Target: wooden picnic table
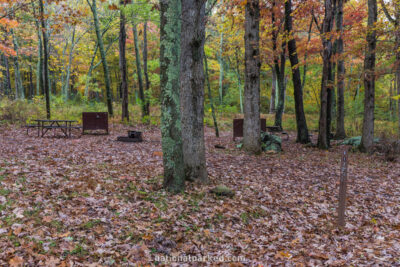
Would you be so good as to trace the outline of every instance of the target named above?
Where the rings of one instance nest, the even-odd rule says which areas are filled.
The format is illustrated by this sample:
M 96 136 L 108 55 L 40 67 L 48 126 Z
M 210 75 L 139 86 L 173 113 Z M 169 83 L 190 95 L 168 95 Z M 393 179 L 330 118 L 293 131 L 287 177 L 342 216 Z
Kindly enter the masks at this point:
M 37 120 L 32 120 L 38 123 L 35 125 L 29 125 L 29 128 L 37 128 L 38 132 L 38 137 L 44 137 L 49 130 L 54 129 L 52 130 L 60 129 L 61 131 L 67 138 L 72 136 L 71 135 L 72 129 L 77 128 L 79 128 L 71 124 L 78 121 L 72 120 L 61 120 L 35 119 Z

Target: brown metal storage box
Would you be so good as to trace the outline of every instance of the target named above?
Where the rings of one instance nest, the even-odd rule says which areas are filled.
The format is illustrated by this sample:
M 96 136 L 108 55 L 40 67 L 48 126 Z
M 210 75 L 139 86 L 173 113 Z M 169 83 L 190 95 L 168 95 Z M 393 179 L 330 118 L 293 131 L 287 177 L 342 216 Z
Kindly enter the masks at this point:
M 86 112 L 82 113 L 82 133 L 85 134 L 85 131 L 90 130 L 105 130 L 107 135 L 109 133 L 108 126 L 108 113 L 106 112 Z
M 233 122 L 233 139 L 235 139 L 237 137 L 243 137 L 243 129 L 244 119 L 234 119 Z M 260 119 L 261 129 L 261 131 L 265 132 L 266 130 L 266 119 Z

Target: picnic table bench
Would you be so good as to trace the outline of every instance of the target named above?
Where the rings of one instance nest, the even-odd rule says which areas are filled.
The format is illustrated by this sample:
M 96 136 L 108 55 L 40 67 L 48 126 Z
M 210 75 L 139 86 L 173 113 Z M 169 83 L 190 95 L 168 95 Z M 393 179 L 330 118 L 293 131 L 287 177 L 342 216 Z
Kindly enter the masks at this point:
M 35 120 L 32 120 L 38 123 L 37 124 L 29 125 L 25 126 L 27 130 L 27 134 L 29 134 L 29 129 L 32 129 L 37 128 L 37 131 L 38 137 L 44 137 L 49 130 L 53 129 L 54 131 L 57 129 L 61 130 L 65 137 L 71 137 L 72 129 L 81 129 L 81 127 L 79 126 L 73 125 L 73 123 L 78 121 L 72 120 L 44 120 L 39 119 Z

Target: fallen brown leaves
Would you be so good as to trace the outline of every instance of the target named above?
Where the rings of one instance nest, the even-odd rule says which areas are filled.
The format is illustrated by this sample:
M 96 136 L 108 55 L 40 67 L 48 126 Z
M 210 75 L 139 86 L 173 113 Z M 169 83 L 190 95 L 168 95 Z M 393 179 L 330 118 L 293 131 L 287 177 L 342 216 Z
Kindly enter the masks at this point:
M 191 184 L 183 195 L 170 195 L 162 190 L 162 156 L 159 130 L 142 126 L 139 130 L 144 132 L 145 143 L 119 143 L 114 140 L 128 129 L 115 125 L 111 136 L 85 136 L 75 139 L 67 139 L 27 137 L 23 129 L 2 126 L 0 133 L 0 265 L 20 266 L 24 265 L 37 266 L 119 266 L 156 264 L 156 256 L 179 256 L 183 255 L 212 256 L 242 256 L 247 260 L 232 266 L 287 263 L 300 266 L 315 265 L 400 265 L 400 208 L 399 163 L 387 163 L 377 156 L 350 154 L 347 224 L 342 232 L 336 230 L 336 217 L 340 148 L 325 152 L 284 141 L 284 153 L 249 156 L 238 150 L 231 140 L 230 132 L 216 140 L 209 128 L 206 132 L 208 168 L 211 184 L 207 186 Z M 219 183 L 235 190 L 235 196 L 231 198 L 218 197 L 208 191 Z M 215 144 L 223 145 L 226 149 L 215 149 Z

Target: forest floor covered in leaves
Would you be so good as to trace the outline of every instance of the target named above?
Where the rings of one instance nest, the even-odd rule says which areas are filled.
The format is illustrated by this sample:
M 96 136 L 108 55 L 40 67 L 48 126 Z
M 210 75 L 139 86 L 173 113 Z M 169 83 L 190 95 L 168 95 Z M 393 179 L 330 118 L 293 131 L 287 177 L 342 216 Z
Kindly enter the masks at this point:
M 15 126 L 0 126 L 0 266 L 131 266 L 135 264 L 156 265 L 161 256 L 205 256 L 228 260 L 240 255 L 242 262 L 224 263 L 233 266 L 289 264 L 301 266 L 306 265 L 356 266 L 380 264 L 387 266 L 400 265 L 400 162 L 387 162 L 380 156 L 351 153 L 349 157 L 349 176 L 347 224 L 344 230 L 338 231 L 336 227 L 336 209 L 338 204 L 339 174 L 342 147 L 334 147 L 328 152 L 296 144 L 293 133 L 283 144 L 284 152 L 277 154 L 265 153 L 259 156 L 249 156 L 237 148 L 229 132 L 223 132 L 221 139 L 214 138 L 212 129 L 206 129 L 207 161 L 210 185 L 188 184 L 185 194 L 171 195 L 162 190 L 162 162 L 160 135 L 159 129 L 144 126 L 138 126 L 144 133 L 144 143 L 121 143 L 115 141 L 117 136 L 126 134 L 127 126 L 114 125 L 109 136 L 86 135 L 79 138 L 37 138 L 33 132 L 28 138 L 25 130 Z M 235 190 L 235 197 L 218 197 L 208 191 L 220 183 Z M 216 144 L 224 145 L 227 149 L 215 149 Z M 210 261 L 197 264 L 210 265 L 219 263 Z M 192 266 L 196 264 L 179 262 L 174 264 Z

